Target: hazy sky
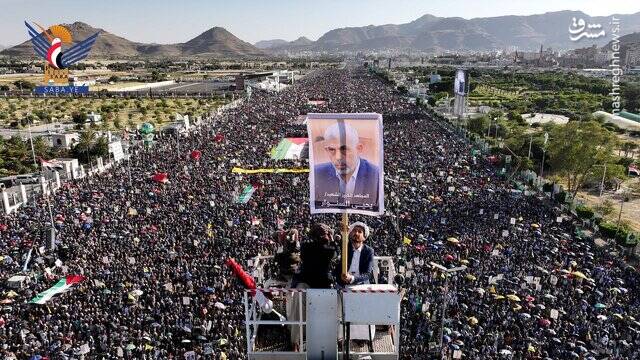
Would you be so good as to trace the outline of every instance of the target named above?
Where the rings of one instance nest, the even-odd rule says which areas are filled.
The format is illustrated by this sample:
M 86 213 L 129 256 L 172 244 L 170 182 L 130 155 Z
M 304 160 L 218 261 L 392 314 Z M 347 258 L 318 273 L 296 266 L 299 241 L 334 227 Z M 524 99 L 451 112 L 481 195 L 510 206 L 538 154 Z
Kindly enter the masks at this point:
M 151 0 L 0 0 L 0 33 L 4 34 L 0 39 L 2 45 L 14 45 L 28 39 L 23 20 L 36 21 L 44 26 L 60 23 L 82 21 L 134 41 L 162 43 L 184 42 L 214 26 L 222 26 L 243 40 L 253 43 L 259 40 L 280 38 L 291 41 L 302 35 L 315 40 L 327 31 L 338 27 L 407 23 L 427 13 L 438 16 L 459 16 L 465 18 L 484 17 L 504 15 L 526 15 L 562 10 L 580 10 L 593 16 L 634 13 L 640 11 L 640 4 L 633 0 L 467 0 L 314 0 Z

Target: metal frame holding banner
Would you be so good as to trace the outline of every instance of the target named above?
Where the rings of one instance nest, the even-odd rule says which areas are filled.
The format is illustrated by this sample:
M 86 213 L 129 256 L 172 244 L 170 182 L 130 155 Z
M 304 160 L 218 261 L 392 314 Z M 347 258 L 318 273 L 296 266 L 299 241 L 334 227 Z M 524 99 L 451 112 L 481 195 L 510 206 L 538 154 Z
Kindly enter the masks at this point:
M 310 189 L 310 208 L 312 214 L 323 213 L 354 213 L 375 216 L 384 214 L 383 123 L 382 115 L 374 113 L 336 114 L 324 114 L 311 113 L 306 117 L 309 137 Z

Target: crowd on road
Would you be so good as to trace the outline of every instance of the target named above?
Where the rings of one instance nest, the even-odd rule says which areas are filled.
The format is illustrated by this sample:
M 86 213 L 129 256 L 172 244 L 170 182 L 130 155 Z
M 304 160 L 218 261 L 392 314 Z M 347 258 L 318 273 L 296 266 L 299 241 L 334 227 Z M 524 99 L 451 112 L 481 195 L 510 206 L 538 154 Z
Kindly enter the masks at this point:
M 322 222 L 338 228 L 338 217 L 309 215 L 307 174 L 233 174 L 231 168 L 306 168 L 306 160 L 271 160 L 268 152 L 284 137 L 306 137 L 306 128 L 298 117 L 310 112 L 379 112 L 384 118 L 386 215 L 377 218 L 353 215 L 353 221 L 363 221 L 373 230 L 366 242 L 380 255 L 394 255 L 407 292 L 402 304 L 401 359 L 438 358 L 441 340 L 447 355 L 471 359 L 640 359 L 638 276 L 636 269 L 626 264 L 615 248 L 596 246 L 591 239 L 576 237 L 576 222 L 544 196 L 514 189 L 479 152 L 446 123 L 404 99 L 380 79 L 362 69 L 319 69 L 280 93 L 256 91 L 238 107 L 207 119 L 187 137 L 158 137 L 151 148 L 137 147 L 131 159 L 99 175 L 66 183 L 59 191 L 0 219 L 0 359 L 126 358 L 131 359 L 241 359 L 245 357 L 243 290 L 223 263 L 231 256 L 241 262 L 259 254 L 274 254 L 279 244 L 278 230 L 297 229 L 304 242 L 313 223 Z M 28 302 L 37 294 L 67 275 L 83 275 L 83 281 L 42 305 Z M 32 279 L 21 288 L 9 288 L 5 280 L 22 271 L 28 257 L 25 272 Z M 234 201 L 248 183 L 257 189 L 247 204 Z M 43 236 L 53 220 L 57 230 L 55 250 Z M 168 183 L 150 180 L 155 173 L 167 173 Z M 195 149 L 202 153 L 198 161 L 189 155 Z M 325 104 L 309 105 L 309 99 L 322 99 Z M 452 274 L 443 269 L 467 267 Z

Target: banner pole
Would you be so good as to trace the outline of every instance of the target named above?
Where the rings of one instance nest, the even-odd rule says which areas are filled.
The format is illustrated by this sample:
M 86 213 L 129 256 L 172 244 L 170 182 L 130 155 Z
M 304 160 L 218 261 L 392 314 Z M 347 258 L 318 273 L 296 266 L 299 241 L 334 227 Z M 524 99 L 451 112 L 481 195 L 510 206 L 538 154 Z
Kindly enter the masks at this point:
M 348 213 L 344 212 L 342 215 L 341 231 L 342 243 L 342 275 L 346 275 L 348 270 L 347 266 L 348 264 L 348 228 L 349 224 Z

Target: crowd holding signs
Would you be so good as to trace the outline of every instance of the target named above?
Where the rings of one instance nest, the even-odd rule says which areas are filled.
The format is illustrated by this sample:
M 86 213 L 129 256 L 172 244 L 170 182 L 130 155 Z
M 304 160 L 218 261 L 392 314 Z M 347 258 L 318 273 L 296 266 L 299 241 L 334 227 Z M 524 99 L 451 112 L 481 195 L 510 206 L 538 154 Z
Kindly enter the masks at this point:
M 399 270 L 405 277 L 400 346 L 403 359 L 433 359 L 441 346 L 451 357 L 471 359 L 526 358 L 548 359 L 639 359 L 640 318 L 638 272 L 613 251 L 574 236 L 575 226 L 569 217 L 558 223 L 561 212 L 548 199 L 516 192 L 497 175 L 494 167 L 446 124 L 395 94 L 385 83 L 360 69 L 318 70 L 281 93 L 254 91 L 249 101 L 214 118 L 180 141 L 154 136 L 153 145 L 140 147 L 128 166 L 126 162 L 98 176 L 69 182 L 51 198 L 52 215 L 44 199 L 0 219 L 0 359 L 50 358 L 209 359 L 244 359 L 244 311 L 241 288 L 223 262 L 230 257 L 242 264 L 253 255 L 277 253 L 285 229 L 296 229 L 305 243 L 312 223 L 321 222 L 338 227 L 338 217 L 317 210 L 348 208 L 381 216 L 353 215 L 353 221 L 365 221 L 371 231 L 366 241 L 380 255 L 395 255 Z M 382 117 L 312 119 L 308 128 L 296 120 L 307 113 L 378 113 Z M 281 140 L 305 138 L 311 133 L 310 162 L 295 156 L 294 141 L 272 152 Z M 50 246 L 41 236 L 54 218 L 57 231 L 56 246 Z M 14 283 L 5 281 L 25 269 L 24 277 Z

